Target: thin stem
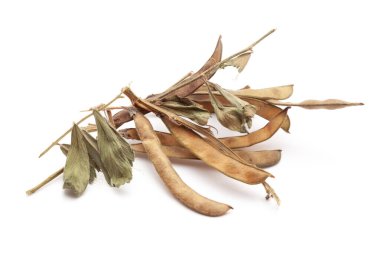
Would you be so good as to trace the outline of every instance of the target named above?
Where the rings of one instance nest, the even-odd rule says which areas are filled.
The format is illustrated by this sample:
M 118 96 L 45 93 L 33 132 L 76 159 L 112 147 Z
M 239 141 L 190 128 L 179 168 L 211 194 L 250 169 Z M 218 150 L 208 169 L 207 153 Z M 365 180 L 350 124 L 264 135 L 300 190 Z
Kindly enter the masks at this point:
M 107 109 L 105 110 L 110 124 L 114 127 L 115 127 L 115 122 L 114 122 L 111 110 Z
M 59 170 L 55 172 L 48 177 L 46 179 L 36 186 L 27 191 L 26 192 L 27 195 L 30 195 L 34 193 L 51 181 L 57 177 L 64 172 L 64 167 Z
M 51 145 L 46 148 L 39 156 L 39 158 L 41 157 L 49 151 L 53 146 L 57 145 L 59 141 L 63 139 L 65 136 L 71 132 L 72 128 L 70 128 L 63 134 L 53 142 L 52 141 Z M 123 93 L 121 91 L 117 96 L 108 103 L 99 107 L 99 110 L 102 110 L 107 107 L 115 101 L 120 98 Z M 87 119 L 91 117 L 93 113 L 90 113 L 84 117 L 76 123 L 78 125 L 83 122 Z
M 184 79 L 181 83 L 174 86 L 173 89 L 170 89 L 160 94 L 159 93 L 158 99 L 161 99 L 172 92 L 181 88 L 193 81 L 201 77 L 201 76 L 205 76 L 210 72 L 218 68 L 226 62 L 237 56 L 246 52 L 250 50 L 252 50 L 252 48 L 258 44 L 267 37 L 274 32 L 275 32 L 275 29 L 272 29 L 264 35 L 259 39 L 246 48 L 228 57 L 221 61 L 216 63 L 212 66 L 206 70 L 201 73 L 200 73 L 189 78 Z

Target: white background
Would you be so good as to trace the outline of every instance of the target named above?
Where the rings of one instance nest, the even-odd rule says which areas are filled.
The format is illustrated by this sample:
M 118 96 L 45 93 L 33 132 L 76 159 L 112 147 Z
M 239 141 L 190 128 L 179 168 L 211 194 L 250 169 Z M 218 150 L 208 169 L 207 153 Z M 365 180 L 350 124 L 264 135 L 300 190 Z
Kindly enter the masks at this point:
M 2 118 L 1 123 L 1 174 L 0 179 L 1 207 L 0 212 L 1 252 L 63 252 L 98 251 L 153 252 L 324 252 L 328 251 L 379 252 L 379 184 L 378 145 L 380 140 L 377 121 L 379 104 L 378 100 L 380 45 L 378 24 L 380 20 L 376 1 L 203 1 L 14 1 L 0 1 L 0 73 Z M 219 35 L 223 35 L 224 57 L 245 47 L 272 28 L 279 29 L 255 48 L 254 56 L 242 74 L 228 69 L 213 79 L 229 88 L 238 88 L 247 84 L 257 88 L 295 83 L 295 92 L 291 100 L 338 98 L 364 102 L 365 106 L 333 111 L 309 111 L 293 107 L 289 112 L 292 122 L 291 135 L 280 131 L 269 141 L 259 145 L 256 149 L 283 149 L 283 160 L 270 171 L 277 177 L 270 181 L 282 199 L 282 205 L 278 208 L 273 201 L 267 202 L 262 187 L 245 185 L 234 181 L 209 168 L 193 162 L 176 162 L 175 167 L 186 182 L 200 193 L 233 206 L 233 210 L 223 217 L 211 218 L 196 214 L 179 204 L 164 187 L 149 161 L 139 156 L 134 165 L 134 178 L 131 184 L 116 190 L 108 187 L 102 176 L 79 198 L 69 197 L 62 189 L 62 177 L 55 180 L 33 196 L 27 197 L 24 192 L 64 164 L 64 158 L 56 148 L 39 160 L 39 152 L 84 114 L 79 111 L 109 100 L 131 81 L 133 90 L 141 97 L 161 91 L 189 71 L 198 69 L 211 54 Z M 164 129 L 158 121 L 152 120 L 157 129 Z M 257 119 L 255 128 L 265 123 Z M 126 98 L 121 104 L 130 105 Z

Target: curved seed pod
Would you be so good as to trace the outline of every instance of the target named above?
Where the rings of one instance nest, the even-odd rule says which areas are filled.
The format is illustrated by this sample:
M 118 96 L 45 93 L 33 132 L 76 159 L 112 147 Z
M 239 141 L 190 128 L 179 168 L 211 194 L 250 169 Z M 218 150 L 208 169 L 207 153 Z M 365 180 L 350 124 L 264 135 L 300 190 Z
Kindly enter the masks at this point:
M 166 117 L 161 117 L 163 121 L 173 135 L 182 146 L 186 148 L 196 156 L 210 166 L 218 170 L 224 174 L 230 177 L 248 184 L 256 184 L 264 182 L 269 177 L 274 177 L 269 173 L 257 168 L 254 164 L 249 165 L 239 160 L 236 160 L 226 155 L 211 145 L 199 135 L 193 131 L 181 125 L 178 125 L 170 121 L 170 119 Z
M 265 150 L 261 151 L 239 150 L 234 150 L 235 153 L 248 163 L 253 164 L 262 168 L 266 168 L 272 166 L 276 164 L 280 161 L 281 157 L 281 150 Z M 188 159 L 199 159 L 193 155 L 190 151 L 180 146 L 161 146 L 163 151 L 169 158 Z M 142 144 L 132 144 L 131 146 L 134 152 L 146 154 L 146 150 Z
M 267 101 L 269 102 L 276 105 L 291 106 L 296 106 L 301 107 L 305 109 L 323 109 L 332 110 L 339 109 L 350 106 L 357 106 L 364 105 L 363 103 L 359 103 L 347 102 L 342 100 L 334 99 L 329 99 L 325 100 L 306 100 L 302 102 L 298 103 L 284 102 L 277 101 L 275 100 L 271 100 Z
M 283 124 L 287 117 L 287 111 L 289 110 L 289 106 L 279 113 L 272 119 L 262 128 L 246 135 L 238 136 L 234 137 L 220 138 L 220 141 L 224 143 L 227 146 L 231 148 L 239 148 L 251 146 L 264 141 L 272 137 Z
M 267 88 L 259 89 L 252 89 L 248 86 L 238 90 L 227 90 L 232 94 L 241 98 L 243 97 L 252 98 L 256 98 L 266 100 L 272 99 L 279 100 L 283 100 L 288 98 L 292 95 L 293 91 L 293 86 L 295 85 L 286 85 L 282 86 L 279 86 Z M 208 93 L 207 89 L 202 87 L 197 90 L 194 94 L 200 94 L 207 95 Z M 217 94 L 216 92 L 213 93 Z
M 155 134 L 152 126 L 147 118 L 142 113 L 135 111 L 133 116 L 138 133 L 150 160 L 151 160 L 157 172 L 172 194 L 182 203 L 191 209 L 199 213 L 209 216 L 220 216 L 226 213 L 231 207 L 225 204 L 214 201 L 204 197 L 193 190 L 183 182 L 172 166 L 168 158 L 162 150 L 160 142 L 158 138 Z
M 175 138 L 171 134 L 158 131 L 155 131 L 155 133 L 159 139 L 162 145 L 167 146 L 180 146 L 180 145 Z M 136 128 L 126 128 L 128 129 L 123 129 L 119 130 L 120 135 L 127 139 L 140 140 Z
M 241 97 L 241 99 L 242 99 L 253 105 L 257 108 L 256 114 L 263 118 L 267 120 L 270 120 L 276 115 L 282 111 L 282 109 L 270 103 L 263 100 L 253 98 Z M 188 98 L 193 100 L 200 104 L 206 109 L 211 112 L 213 112 L 213 108 L 210 102 L 209 96 L 208 95 L 198 94 L 194 94 L 189 96 L 188 97 Z M 290 120 L 288 116 L 287 116 L 283 123 L 281 127 L 284 131 L 289 132 L 290 126 Z M 220 101 L 226 104 L 226 100 L 225 102 L 220 96 Z
M 283 124 L 283 123 L 287 118 L 287 112 L 289 108 L 286 108 L 279 113 L 273 118 L 262 128 L 250 133 L 246 135 L 231 137 L 219 138 L 220 141 L 225 145 L 230 148 L 236 149 L 237 148 L 248 147 L 264 141 L 272 137 Z M 170 134 L 162 132 L 156 131 L 155 132 L 162 144 L 166 146 L 176 146 L 180 145 L 175 138 L 175 137 Z M 128 129 L 119 130 L 119 132 L 124 138 L 131 139 L 139 140 L 139 138 L 136 129 L 132 128 Z
M 204 79 L 205 77 L 201 74 L 212 67 L 215 64 L 221 61 L 222 53 L 222 46 L 221 37 L 219 37 L 216 47 L 213 53 L 206 63 L 203 65 L 201 69 L 200 69 L 189 78 L 184 80 L 184 83 L 188 82 L 186 85 L 178 89 L 176 89 L 172 91 L 169 90 L 164 92 L 159 98 L 168 98 L 176 96 L 181 97 L 185 97 L 192 93 L 197 89 L 204 84 Z M 213 71 L 208 73 L 207 78 L 208 79 L 212 77 L 215 73 L 217 69 Z
M 293 86 L 295 85 L 286 85 L 282 86 L 279 86 L 267 88 L 259 89 L 249 89 L 251 88 L 231 91 L 232 93 L 233 94 L 241 98 L 245 97 L 250 98 L 256 98 L 265 100 L 272 99 L 283 100 L 289 98 L 293 93 Z

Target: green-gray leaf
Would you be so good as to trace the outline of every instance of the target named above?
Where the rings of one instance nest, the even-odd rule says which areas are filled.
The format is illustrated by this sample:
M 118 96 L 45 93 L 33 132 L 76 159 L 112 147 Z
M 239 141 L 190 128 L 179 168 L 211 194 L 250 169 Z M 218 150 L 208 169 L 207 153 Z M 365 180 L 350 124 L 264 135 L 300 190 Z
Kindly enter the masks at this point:
M 199 104 L 187 98 L 183 98 L 175 97 L 174 98 L 168 101 L 161 102 L 160 105 L 164 107 L 168 110 L 180 116 L 182 116 L 194 121 L 199 124 L 203 125 L 207 124 L 208 120 L 210 117 L 210 113 Z
M 121 137 L 117 131 L 108 123 L 106 119 L 102 117 L 98 111 L 94 110 L 93 112 L 96 122 L 98 134 L 98 142 L 97 142 L 101 160 L 104 166 L 104 170 L 107 171 L 109 178 L 111 187 L 112 186 L 118 187 L 124 184 L 129 182 L 132 178 L 132 165 L 134 158 L 134 154 L 130 146 L 123 137 Z
M 74 123 L 72 130 L 71 137 L 71 145 L 69 150 L 68 150 L 65 168 L 64 169 L 64 181 L 63 188 L 73 191 L 75 194 L 79 195 L 83 193 L 87 186 L 89 182 L 90 178 L 90 164 L 89 157 L 87 151 L 86 145 L 83 139 L 80 128 Z

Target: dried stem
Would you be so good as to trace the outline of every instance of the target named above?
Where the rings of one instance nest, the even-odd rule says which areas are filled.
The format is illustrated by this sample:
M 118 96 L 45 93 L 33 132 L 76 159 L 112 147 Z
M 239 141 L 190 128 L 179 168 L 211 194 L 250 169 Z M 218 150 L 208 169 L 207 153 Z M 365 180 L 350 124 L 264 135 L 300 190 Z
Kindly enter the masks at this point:
M 39 156 L 39 158 L 41 157 L 49 151 L 53 146 L 57 145 L 59 141 L 63 139 L 65 136 L 71 132 L 72 128 L 70 128 L 63 134 L 53 142 L 52 141 L 51 145 L 46 148 Z M 123 93 L 121 91 L 116 97 L 106 104 L 101 106 L 99 109 L 100 110 L 101 110 L 107 107 L 115 101 L 120 98 Z M 78 125 L 83 122 L 87 119 L 91 117 L 93 113 L 90 113 L 77 122 L 75 123 Z
M 108 120 L 113 127 L 115 127 L 115 122 L 114 122 L 111 110 L 107 109 L 105 110 L 108 118 Z
M 51 181 L 57 177 L 64 172 L 64 167 L 62 167 L 62 168 L 52 174 L 43 181 L 34 187 L 27 191 L 26 192 L 27 195 L 30 195 L 34 193 Z

